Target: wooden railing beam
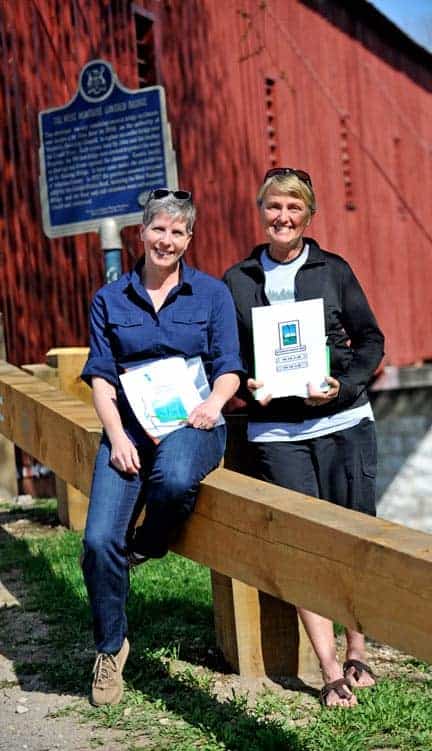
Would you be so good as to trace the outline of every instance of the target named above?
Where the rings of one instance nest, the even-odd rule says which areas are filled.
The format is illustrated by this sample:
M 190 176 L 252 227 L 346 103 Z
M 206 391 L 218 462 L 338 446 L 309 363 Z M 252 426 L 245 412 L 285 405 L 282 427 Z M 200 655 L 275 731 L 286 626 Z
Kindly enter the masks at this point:
M 428 661 L 432 662 L 432 641 L 429 636 L 432 619 L 432 536 L 383 520 L 374 518 L 249 478 L 226 469 L 218 469 L 211 473 L 202 484 L 196 509 L 174 550 L 219 572 L 279 599 L 305 607 Z M 0 366 L 0 431 L 9 439 L 50 467 L 68 482 L 88 494 L 99 437 L 100 427 L 92 409 L 3 362 Z

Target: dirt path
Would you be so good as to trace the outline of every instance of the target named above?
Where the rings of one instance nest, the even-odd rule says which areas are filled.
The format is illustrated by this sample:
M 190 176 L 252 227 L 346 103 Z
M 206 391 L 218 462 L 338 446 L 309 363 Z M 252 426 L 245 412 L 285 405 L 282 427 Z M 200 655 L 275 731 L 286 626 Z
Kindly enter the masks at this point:
M 76 713 L 64 708 L 88 706 L 87 698 L 53 692 L 43 681 L 37 670 L 37 665 L 46 659 L 49 652 L 48 627 L 39 613 L 26 610 L 26 593 L 19 570 L 12 569 L 1 576 L 0 583 L 0 751 L 53 751 L 57 749 L 64 751 L 93 751 L 96 747 L 109 751 L 119 751 L 122 747 L 122 734 L 95 727 L 90 723 L 81 724 Z M 20 516 L 19 512 L 10 513 L 2 511 L 0 529 L 0 544 L 2 535 L 10 535 L 19 538 L 62 533 L 62 527 L 47 528 Z M 32 505 L 30 500 L 22 506 L 27 507 Z
M 63 717 L 60 711 L 67 707 L 88 705 L 84 697 L 54 693 L 43 682 L 37 672 L 31 673 L 31 662 L 37 664 L 42 660 L 47 647 L 44 643 L 45 626 L 36 612 L 26 613 L 20 605 L 3 607 L 0 611 L 0 750 L 15 751 L 28 749 L 32 751 L 53 751 L 58 748 L 64 751 L 90 751 L 97 747 L 112 751 L 121 749 L 120 736 L 112 731 L 108 732 L 87 724 L 80 724 L 75 713 L 66 713 Z M 20 669 L 18 679 L 15 665 L 28 666 L 29 672 L 25 673 L 25 667 Z M 2 589 L 0 596 L 5 595 Z

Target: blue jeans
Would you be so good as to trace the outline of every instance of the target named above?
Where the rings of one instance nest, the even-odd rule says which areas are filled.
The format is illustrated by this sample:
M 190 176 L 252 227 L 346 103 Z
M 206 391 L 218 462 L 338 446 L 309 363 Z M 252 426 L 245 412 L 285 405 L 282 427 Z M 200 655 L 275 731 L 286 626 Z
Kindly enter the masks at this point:
M 104 435 L 96 458 L 88 515 L 84 536 L 83 572 L 93 614 L 94 633 L 97 652 L 112 654 L 118 652 L 127 633 L 126 603 L 129 589 L 129 572 L 126 554 L 128 536 L 142 506 L 146 507 L 145 521 L 140 531 L 140 548 L 144 547 L 151 557 L 160 557 L 166 553 L 174 534 L 193 510 L 200 481 L 213 469 L 217 467 L 223 455 L 226 438 L 226 427 L 222 425 L 209 431 L 185 427 L 166 436 L 157 446 L 150 441 L 138 447 L 141 463 L 140 474 L 132 475 L 118 471 L 110 463 L 111 444 Z

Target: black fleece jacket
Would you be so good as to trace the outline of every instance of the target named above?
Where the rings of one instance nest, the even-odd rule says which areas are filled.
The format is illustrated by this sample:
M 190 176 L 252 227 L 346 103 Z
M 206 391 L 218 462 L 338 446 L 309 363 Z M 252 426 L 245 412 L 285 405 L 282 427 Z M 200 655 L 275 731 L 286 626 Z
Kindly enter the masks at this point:
M 274 398 L 267 407 L 263 407 L 247 392 L 245 380 L 238 395 L 247 401 L 250 420 L 296 422 L 332 414 L 364 404 L 368 399 L 366 389 L 384 354 L 384 339 L 362 289 L 348 263 L 340 256 L 321 249 L 313 239 L 304 238 L 309 247 L 308 261 L 298 270 L 295 280 L 295 300 L 299 301 L 323 297 L 324 302 L 327 343 L 330 348 L 330 363 L 331 375 L 341 383 L 338 397 L 322 407 L 307 407 L 301 397 Z M 232 293 L 236 306 L 242 356 L 248 377 L 254 377 L 254 365 L 251 308 L 269 304 L 264 288 L 265 280 L 264 270 L 260 262 L 261 253 L 268 245 L 258 245 L 248 258 L 231 267 L 224 275 L 224 280 Z

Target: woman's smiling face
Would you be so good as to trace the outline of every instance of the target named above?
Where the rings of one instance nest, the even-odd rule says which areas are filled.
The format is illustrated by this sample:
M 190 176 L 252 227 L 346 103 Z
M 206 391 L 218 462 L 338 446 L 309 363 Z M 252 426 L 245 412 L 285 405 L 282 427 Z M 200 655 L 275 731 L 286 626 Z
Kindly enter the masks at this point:
M 191 235 L 187 230 L 185 221 L 180 217 L 173 216 L 162 211 L 155 215 L 148 225 L 142 225 L 140 232 L 140 237 L 144 244 L 144 248 L 147 267 L 151 266 L 156 269 L 171 271 L 177 266 L 178 262 L 183 255 L 188 246 L 191 239 Z
M 310 210 L 303 199 L 270 188 L 265 194 L 261 206 L 261 219 L 263 226 L 273 250 L 279 249 L 283 252 L 300 247 L 303 234 L 311 219 Z

